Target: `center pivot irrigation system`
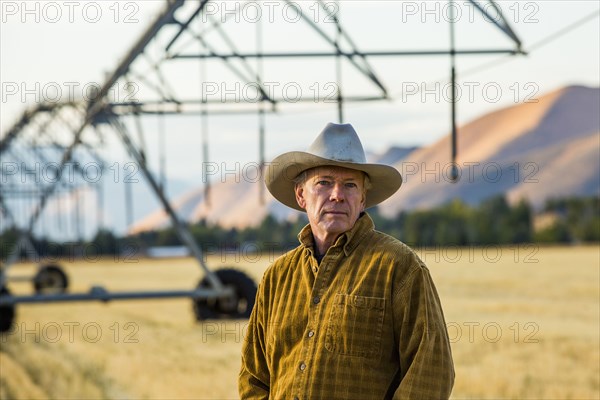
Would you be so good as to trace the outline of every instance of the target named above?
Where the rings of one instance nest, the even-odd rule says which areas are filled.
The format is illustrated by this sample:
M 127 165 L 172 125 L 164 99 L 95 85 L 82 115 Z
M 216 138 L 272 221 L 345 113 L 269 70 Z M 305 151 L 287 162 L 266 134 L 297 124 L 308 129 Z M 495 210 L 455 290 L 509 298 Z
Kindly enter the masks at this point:
M 371 60 L 407 56 L 449 56 L 451 60 L 452 106 L 452 162 L 456 160 L 455 85 L 454 59 L 458 55 L 501 54 L 522 55 L 521 43 L 494 2 L 469 1 L 475 9 L 509 38 L 514 47 L 507 49 L 480 49 L 460 50 L 455 48 L 453 17 L 449 22 L 449 49 L 415 51 L 417 50 L 360 51 L 336 14 L 341 2 L 299 2 L 282 1 L 281 5 L 296 11 L 299 23 L 321 41 L 320 51 L 263 51 L 263 23 L 255 23 L 255 42 L 251 52 L 237 49 L 243 39 L 230 36 L 225 26 L 239 23 L 234 12 L 223 18 L 214 18 L 215 1 L 167 0 L 165 6 L 93 95 L 78 101 L 40 104 L 26 111 L 0 139 L 0 158 L 3 164 L 0 191 L 1 229 L 15 231 L 16 240 L 0 267 L 0 332 L 10 331 L 15 318 L 15 306 L 20 303 L 41 303 L 187 297 L 192 299 L 197 319 L 248 317 L 254 304 L 256 285 L 245 273 L 229 268 L 212 271 L 206 264 L 201 248 L 174 210 L 165 193 L 164 158 L 159 161 L 159 180 L 151 170 L 142 119 L 150 114 L 159 119 L 171 114 L 201 116 L 202 158 L 208 160 L 208 145 L 206 119 L 209 115 L 258 114 L 258 149 L 261 169 L 265 164 L 265 113 L 278 113 L 278 107 L 289 99 L 273 95 L 265 85 L 264 63 L 271 59 L 332 59 L 338 83 L 334 95 L 339 121 L 343 121 L 344 103 L 389 100 L 388 90 L 371 65 Z M 68 277 L 57 263 L 42 263 L 34 277 L 10 277 L 7 272 L 20 259 L 22 252 L 39 259 L 34 243 L 34 228 L 42 222 L 41 215 L 51 204 L 55 214 L 62 203 L 58 200 L 68 198 L 76 226 L 81 213 L 77 199 L 90 190 L 96 192 L 101 215 L 103 206 L 102 183 L 90 181 L 86 165 L 95 165 L 100 175 L 109 164 L 100 153 L 110 135 L 122 144 L 160 202 L 179 238 L 197 261 L 205 275 L 195 289 L 111 292 L 98 285 L 83 293 L 68 293 Z M 216 62 L 236 80 L 251 87 L 259 100 L 246 105 L 226 98 L 215 100 L 178 93 L 170 83 L 170 64 L 187 62 L 196 72 L 199 84 L 206 82 L 206 61 Z M 341 88 L 341 62 L 348 65 L 369 84 L 370 95 L 350 95 Z M 29 295 L 11 295 L 7 284 L 17 280 L 31 280 L 36 293 Z M 133 80 L 143 86 L 143 90 L 136 90 L 136 100 L 113 98 L 114 91 L 128 86 Z M 311 14 L 300 7 L 317 7 L 330 18 L 327 26 L 311 18 Z M 305 38 L 299 35 L 287 38 L 288 49 L 301 48 Z M 324 97 L 294 98 L 294 102 L 324 102 Z M 13 166 L 29 175 L 26 183 L 12 170 Z M 237 13 L 245 7 L 243 2 L 236 2 Z M 207 198 L 209 189 L 208 179 L 203 179 Z M 495 10 L 495 16 L 489 15 L 488 10 Z

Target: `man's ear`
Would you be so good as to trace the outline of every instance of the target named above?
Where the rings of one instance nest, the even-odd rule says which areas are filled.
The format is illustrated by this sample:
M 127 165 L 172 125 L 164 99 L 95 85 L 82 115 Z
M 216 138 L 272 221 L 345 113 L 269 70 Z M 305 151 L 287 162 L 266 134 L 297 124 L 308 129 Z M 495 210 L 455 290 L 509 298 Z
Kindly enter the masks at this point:
M 302 209 L 306 209 L 306 201 L 304 197 L 304 185 L 302 184 L 297 184 L 295 187 L 295 194 L 296 200 L 298 204 Z
M 363 190 L 362 198 L 361 203 L 361 212 L 364 212 L 366 204 L 366 199 L 367 191 L 365 190 Z

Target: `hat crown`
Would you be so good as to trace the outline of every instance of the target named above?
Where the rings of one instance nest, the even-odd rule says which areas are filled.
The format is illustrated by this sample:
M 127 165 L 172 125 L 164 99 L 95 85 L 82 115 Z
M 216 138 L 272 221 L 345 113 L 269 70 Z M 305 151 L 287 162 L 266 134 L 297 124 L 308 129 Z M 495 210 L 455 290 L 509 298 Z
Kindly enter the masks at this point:
M 364 150 L 357 134 L 351 124 L 339 124 L 329 123 L 310 146 L 308 151 L 314 155 L 327 159 L 344 162 L 361 163 L 366 163 L 366 158 Z

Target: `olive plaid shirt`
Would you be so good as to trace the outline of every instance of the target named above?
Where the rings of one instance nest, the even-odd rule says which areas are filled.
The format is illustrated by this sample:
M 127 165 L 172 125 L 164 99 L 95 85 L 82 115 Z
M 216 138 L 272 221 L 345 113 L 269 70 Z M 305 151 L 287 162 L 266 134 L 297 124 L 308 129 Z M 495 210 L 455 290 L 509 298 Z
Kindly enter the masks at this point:
M 276 260 L 267 270 L 260 285 L 242 351 L 242 366 L 239 378 L 239 391 L 242 399 L 390 399 L 440 399 L 449 397 L 454 381 L 454 371 L 448 335 L 439 298 L 427 268 L 411 249 L 396 239 L 374 230 L 373 221 L 364 213 L 351 230 L 341 235 L 318 264 L 313 253 L 313 236 L 308 225 L 298 235 L 301 245 Z

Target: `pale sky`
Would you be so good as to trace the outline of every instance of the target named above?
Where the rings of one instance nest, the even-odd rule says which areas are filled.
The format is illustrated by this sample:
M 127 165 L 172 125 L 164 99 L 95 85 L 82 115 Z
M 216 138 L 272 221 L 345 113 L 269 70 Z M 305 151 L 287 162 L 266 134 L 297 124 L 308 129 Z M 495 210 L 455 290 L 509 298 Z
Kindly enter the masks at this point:
M 65 99 L 72 95 L 79 97 L 90 84 L 101 83 L 164 4 L 160 1 L 2 1 L 0 32 L 1 129 L 3 134 L 25 108 L 43 100 Z M 571 84 L 600 86 L 600 59 L 599 2 L 554 0 L 550 1 L 500 1 L 500 6 L 529 55 L 511 57 L 495 55 L 457 57 L 458 82 L 462 95 L 458 105 L 458 122 L 464 123 L 487 112 L 538 97 L 549 91 Z M 368 150 L 381 151 L 392 145 L 426 145 L 446 135 L 450 128 L 450 105 L 448 101 L 449 60 L 447 56 L 424 57 L 371 57 L 370 63 L 393 97 L 393 101 L 345 105 L 345 121 L 355 126 Z M 360 50 L 447 49 L 449 44 L 448 2 L 342 1 L 326 3 L 338 16 Z M 256 20 L 262 22 L 265 51 L 283 51 L 327 50 L 319 38 L 282 3 L 264 2 L 259 5 L 262 15 L 257 19 L 255 5 L 227 21 L 224 25 L 240 51 L 254 52 L 256 43 Z M 267 159 L 287 150 L 304 149 L 328 122 L 337 120 L 336 104 L 298 104 L 282 105 L 280 114 L 269 114 L 266 119 Z M 231 163 L 256 161 L 258 157 L 258 116 L 252 114 L 240 116 L 209 116 L 210 161 Z M 170 178 L 197 181 L 200 159 L 200 116 L 174 116 L 165 118 L 167 173 Z M 294 82 L 301 85 L 303 96 L 312 96 L 315 90 L 327 93 L 327 84 L 336 80 L 334 60 L 293 59 L 264 62 L 264 81 L 281 87 Z M 488 48 L 512 48 L 512 43 L 494 26 L 486 21 L 465 1 L 457 1 L 456 43 L 458 49 Z M 178 61 L 165 69 L 165 75 L 182 98 L 193 97 L 200 89 L 199 61 Z M 244 97 L 218 60 L 207 62 L 207 81 Z M 345 61 L 342 66 L 342 86 L 345 93 L 373 92 Z M 157 116 L 144 118 L 150 157 L 157 157 Z M 214 2 L 210 11 L 213 19 L 227 18 L 227 11 L 243 2 Z M 325 24 L 326 13 L 315 14 L 314 2 L 302 1 L 302 11 Z M 591 17 L 562 35 L 552 36 L 587 16 Z M 119 146 L 108 144 L 110 157 L 119 158 Z M 127 94 L 123 92 L 114 94 L 120 101 Z M 330 23 L 323 28 L 332 33 Z

